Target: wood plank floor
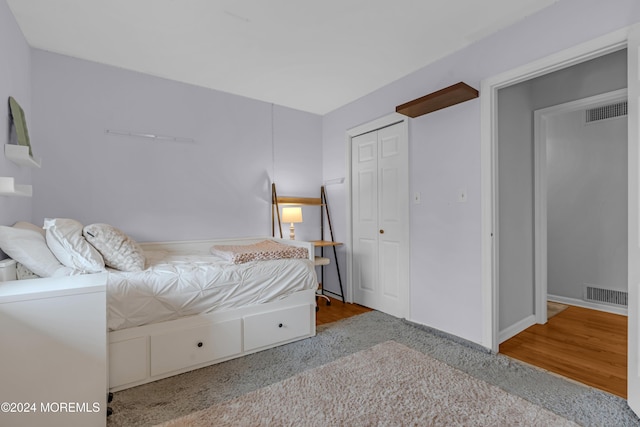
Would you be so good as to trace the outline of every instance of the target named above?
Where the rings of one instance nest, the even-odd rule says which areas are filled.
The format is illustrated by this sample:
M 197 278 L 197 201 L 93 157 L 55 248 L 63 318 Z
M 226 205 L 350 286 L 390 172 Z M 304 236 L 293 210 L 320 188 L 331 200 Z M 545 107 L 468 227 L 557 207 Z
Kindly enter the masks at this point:
M 500 353 L 616 395 L 625 398 L 627 393 L 627 317 L 573 306 L 569 307 L 550 319 L 545 325 L 534 325 L 501 344 L 499 348 Z
M 331 305 L 327 306 L 325 302 L 324 298 L 319 298 L 318 303 L 319 309 L 316 313 L 316 324 L 317 326 L 346 318 L 367 312 L 372 310 L 370 308 L 364 307 L 356 304 L 344 303 L 340 300 L 331 298 Z

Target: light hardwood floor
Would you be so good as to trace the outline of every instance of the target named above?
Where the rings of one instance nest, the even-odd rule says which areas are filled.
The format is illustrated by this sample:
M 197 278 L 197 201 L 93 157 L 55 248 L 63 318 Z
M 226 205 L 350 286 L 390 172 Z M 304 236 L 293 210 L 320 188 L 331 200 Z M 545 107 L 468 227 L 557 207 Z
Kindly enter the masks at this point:
M 319 298 L 317 302 L 318 302 L 319 309 L 316 313 L 316 324 L 317 326 L 339 320 L 370 311 L 371 309 L 356 304 L 344 303 L 340 300 L 331 298 L 331 305 L 327 306 L 325 302 L 324 298 Z
M 499 348 L 500 353 L 616 395 L 626 398 L 627 390 L 627 317 L 573 306 L 569 307 L 552 318 L 544 325 L 534 325 L 501 344 Z

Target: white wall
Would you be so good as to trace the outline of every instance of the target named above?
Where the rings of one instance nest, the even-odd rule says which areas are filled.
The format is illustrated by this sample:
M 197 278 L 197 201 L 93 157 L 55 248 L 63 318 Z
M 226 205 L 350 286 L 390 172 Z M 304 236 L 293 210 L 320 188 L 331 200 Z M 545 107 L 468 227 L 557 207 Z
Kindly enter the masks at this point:
M 480 103 L 476 100 L 412 120 L 410 124 L 410 192 L 422 191 L 422 205 L 411 205 L 411 320 L 427 325 L 478 343 L 482 342 L 481 252 L 480 163 Z M 394 112 L 395 106 L 461 81 L 478 88 L 481 80 L 640 21 L 640 3 L 634 0 L 615 0 L 606 2 L 577 0 L 562 0 L 513 26 L 490 36 L 485 39 L 326 115 L 323 121 L 323 172 L 325 179 L 345 175 L 345 130 Z M 342 199 L 333 203 L 343 214 L 334 216 L 339 239 L 346 240 L 346 193 L 342 189 L 337 195 Z M 461 185 L 468 189 L 468 202 L 452 209 L 457 190 Z
M 547 222 L 548 230 L 548 294 L 561 297 L 582 300 L 585 285 L 627 292 L 627 116 L 585 124 L 585 109 L 563 114 L 549 118 L 547 133 L 547 165 L 548 187 Z
M 72 217 L 84 223 L 105 222 L 117 226 L 139 241 L 179 240 L 271 235 L 271 182 L 275 179 L 281 194 L 318 195 L 321 183 L 321 117 L 237 96 L 34 49 L 33 54 L 33 139 L 43 160 L 43 167 L 34 173 L 34 221 L 40 224 L 45 217 Z M 191 138 L 196 142 L 183 143 L 105 134 L 106 129 Z M 318 238 L 319 216 L 315 222 L 312 216 L 298 227 L 300 239 Z
M 11 138 L 10 131 L 10 114 L 8 104 L 8 96 L 13 96 L 20 104 L 25 112 L 28 129 L 32 130 L 33 121 L 31 115 L 31 94 L 30 77 L 31 69 L 30 50 L 9 8 L 5 1 L 0 1 L 0 123 L 0 141 L 2 153 L 4 153 L 4 144 L 11 142 L 15 143 L 15 135 Z M 32 200 L 29 198 L 0 196 L 0 224 L 12 224 L 18 220 L 31 219 Z M 14 176 L 17 184 L 31 184 L 31 170 L 14 164 L 0 154 L 0 176 Z M 34 145 L 34 154 L 39 155 L 38 146 Z

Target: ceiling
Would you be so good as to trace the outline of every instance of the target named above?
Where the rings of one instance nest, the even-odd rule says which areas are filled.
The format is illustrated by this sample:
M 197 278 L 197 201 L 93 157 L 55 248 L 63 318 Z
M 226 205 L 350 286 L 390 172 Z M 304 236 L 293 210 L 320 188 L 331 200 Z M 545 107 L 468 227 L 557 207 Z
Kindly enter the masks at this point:
M 318 114 L 325 114 L 435 61 L 525 17 L 559 0 L 184 0 L 7 0 L 28 43 L 33 47 L 239 95 Z

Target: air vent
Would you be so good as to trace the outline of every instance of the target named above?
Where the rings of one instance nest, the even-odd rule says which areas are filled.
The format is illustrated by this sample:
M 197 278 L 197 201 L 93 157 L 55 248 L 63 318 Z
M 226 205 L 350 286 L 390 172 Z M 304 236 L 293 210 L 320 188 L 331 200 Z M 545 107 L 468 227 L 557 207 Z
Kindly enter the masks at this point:
M 586 110 L 586 123 L 591 123 L 597 121 L 619 117 L 627 115 L 627 109 L 628 105 L 627 101 L 617 103 L 593 108 Z
M 603 303 L 623 307 L 628 307 L 628 293 L 623 291 L 600 288 L 587 285 L 584 292 L 584 300 L 592 302 Z

